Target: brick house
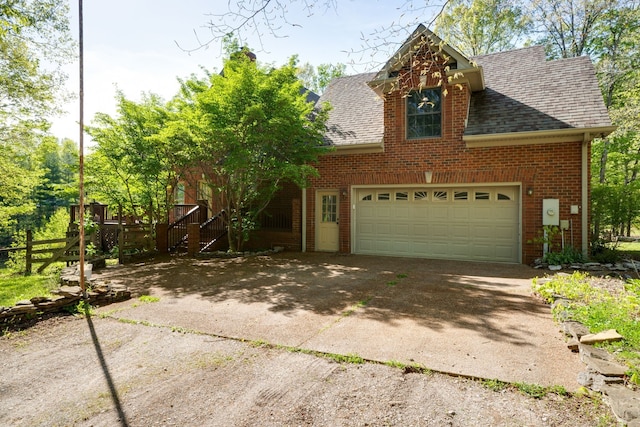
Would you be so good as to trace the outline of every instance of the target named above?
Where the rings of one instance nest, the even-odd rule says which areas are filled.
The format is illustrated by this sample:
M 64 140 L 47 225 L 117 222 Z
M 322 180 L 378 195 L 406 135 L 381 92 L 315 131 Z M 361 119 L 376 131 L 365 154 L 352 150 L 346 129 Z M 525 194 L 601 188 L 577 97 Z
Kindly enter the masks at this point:
M 469 59 L 445 44 L 438 53 L 416 45 L 422 37 L 439 45 L 442 41 L 421 25 L 380 71 L 339 78 L 332 82 L 318 101 L 332 104 L 326 139 L 334 149 L 321 157 L 316 166 L 320 174 L 307 189 L 284 188 L 274 206 L 291 214 L 285 230 L 263 230 L 254 242 L 254 246 L 281 245 L 297 250 L 466 260 L 529 263 L 542 254 L 542 244 L 531 242 L 543 231 L 543 224 L 560 225 L 564 243 L 586 252 L 588 247 L 590 142 L 613 131 L 589 57 L 546 61 L 544 47 L 531 47 Z

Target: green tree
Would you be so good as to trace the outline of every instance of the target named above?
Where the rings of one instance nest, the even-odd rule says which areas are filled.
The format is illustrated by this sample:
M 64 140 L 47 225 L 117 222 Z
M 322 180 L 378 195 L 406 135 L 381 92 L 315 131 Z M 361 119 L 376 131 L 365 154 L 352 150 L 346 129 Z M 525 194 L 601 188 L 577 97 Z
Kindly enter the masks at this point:
M 436 20 L 434 30 L 436 34 L 452 46 L 458 49 L 464 54 L 471 57 L 479 55 L 513 49 L 530 28 L 531 21 L 523 9 L 511 0 L 455 0 L 449 2 Z
M 580 56 L 593 53 L 593 41 L 595 34 L 595 28 L 608 11 L 618 9 L 619 2 L 615 0 L 535 0 L 530 3 L 531 10 L 530 14 L 533 20 L 537 24 L 536 33 L 543 35 L 539 41 L 546 45 L 548 56 L 552 58 L 566 58 Z
M 333 64 L 321 64 L 315 67 L 309 63 L 306 63 L 297 68 L 297 76 L 305 87 L 319 95 L 323 93 L 324 90 L 333 79 L 343 76 L 346 70 L 346 65 L 341 63 Z
M 96 198 L 109 204 L 123 207 L 125 212 L 138 216 L 146 212 L 153 222 L 166 220 L 167 210 L 171 202 L 167 189 L 175 185 L 180 167 L 173 161 L 177 158 L 168 140 L 157 137 L 170 117 L 170 112 L 162 99 L 155 94 L 144 94 L 142 101 L 138 103 L 127 99 L 120 91 L 116 97 L 118 105 L 118 117 L 112 117 L 103 113 L 98 113 L 94 120 L 95 125 L 87 127 L 87 131 L 96 143 L 96 148 L 87 160 L 87 190 Z
M 0 138 L 5 139 L 10 129 L 20 123 L 27 123 L 26 128 L 47 129 L 47 124 L 44 118 L 57 111 L 56 96 L 60 94 L 66 77 L 59 67 L 74 57 L 73 44 L 68 25 L 68 4 L 62 0 L 0 0 L 0 106 Z
M 0 176 L 2 176 L 2 185 L 0 185 L 0 245 L 4 246 L 9 244 L 13 235 L 20 229 L 24 229 L 29 225 L 29 221 L 24 221 L 35 211 L 36 205 L 33 194 L 42 176 L 42 171 L 33 167 L 28 156 L 18 152 L 12 147 L 7 145 L 2 147 L 2 155 L 0 155 Z M 22 227 L 18 227 L 18 222 L 22 219 Z
M 618 234 L 630 234 L 633 223 L 638 219 L 638 208 L 633 205 L 640 202 L 636 196 L 640 151 L 640 88 L 639 82 L 640 53 L 637 41 L 640 36 L 640 10 L 636 3 L 618 2 L 617 8 L 608 10 L 596 24 L 591 37 L 591 55 L 597 60 L 596 68 L 606 104 L 613 122 L 618 127 L 610 136 L 594 141 L 592 156 L 593 186 L 593 231 L 594 237 L 600 236 L 601 228 L 611 230 Z
M 312 103 L 307 103 L 296 75 L 296 66 L 293 60 L 287 65 L 276 69 L 264 68 L 244 55 L 233 55 L 225 62 L 222 74 L 212 74 L 203 79 L 193 77 L 183 83 L 181 96 L 176 102 L 180 110 L 176 120 L 165 128 L 163 134 L 166 139 L 183 142 L 176 150 L 187 153 L 192 167 L 203 174 L 212 188 L 216 204 L 225 208 L 230 250 L 241 250 L 257 225 L 257 218 L 273 197 L 283 181 L 290 181 L 302 186 L 317 172 L 311 165 L 320 153 L 328 108 L 314 112 Z
M 65 76 L 60 67 L 73 57 L 73 45 L 68 26 L 68 6 L 64 0 L 0 0 L 0 175 L 2 179 L 0 186 L 0 244 L 4 245 L 17 230 L 35 225 L 34 216 L 36 201 L 33 196 L 43 172 L 34 154 L 49 128 L 48 118 L 58 110 L 56 101 L 62 94 L 62 86 Z
M 38 228 L 60 207 L 68 208 L 73 201 L 77 200 L 78 190 L 77 174 L 78 168 L 78 159 L 77 148 L 72 140 L 60 141 L 50 136 L 44 138 L 35 150 L 34 157 L 37 166 L 44 173 L 35 190 L 34 197 L 37 207 L 34 220 Z

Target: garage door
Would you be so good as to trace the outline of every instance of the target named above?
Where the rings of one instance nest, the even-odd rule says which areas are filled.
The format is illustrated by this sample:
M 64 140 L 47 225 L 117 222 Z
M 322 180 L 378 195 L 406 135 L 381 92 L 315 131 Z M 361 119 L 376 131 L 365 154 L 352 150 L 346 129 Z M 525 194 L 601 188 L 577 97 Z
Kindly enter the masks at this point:
M 508 262 L 519 262 L 520 247 L 519 242 L 519 206 L 518 187 L 482 187 L 459 188 L 454 188 L 376 189 L 358 189 L 356 193 L 355 232 L 355 254 L 378 254 L 413 257 Z

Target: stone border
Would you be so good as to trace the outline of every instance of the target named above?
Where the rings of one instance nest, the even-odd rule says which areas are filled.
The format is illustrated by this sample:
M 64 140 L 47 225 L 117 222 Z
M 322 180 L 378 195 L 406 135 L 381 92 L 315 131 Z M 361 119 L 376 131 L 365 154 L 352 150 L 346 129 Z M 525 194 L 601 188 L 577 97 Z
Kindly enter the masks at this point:
M 619 276 L 628 276 L 623 273 L 632 272 L 640 275 L 640 261 L 628 260 L 616 263 L 606 263 L 604 264 L 596 262 L 579 263 L 575 263 L 559 265 L 551 265 L 542 261 L 542 259 L 536 259 L 533 265 L 533 268 L 538 269 L 547 269 L 551 271 L 569 270 L 593 272 L 602 272 L 603 274 L 607 274 Z
M 624 338 L 613 329 L 596 334 L 590 334 L 588 328 L 579 322 L 571 320 L 566 320 L 560 323 L 563 332 L 569 339 L 567 346 L 572 352 L 579 352 L 580 359 L 586 366 L 586 370 L 578 374 L 577 381 L 581 386 L 586 387 L 593 391 L 601 393 L 619 422 L 623 423 L 628 427 L 640 427 L 640 391 L 636 390 L 625 385 L 625 378 L 628 368 L 615 362 L 613 355 L 604 349 L 595 347 L 592 344 L 622 340 Z M 566 299 L 558 298 L 551 304 L 551 308 L 568 303 Z
M 60 276 L 61 286 L 50 292 L 56 296 L 48 297 L 37 297 L 20 301 L 13 307 L 0 307 L 0 325 L 16 325 L 28 322 L 42 315 L 61 312 L 74 305 L 84 298 L 79 283 L 79 277 L 75 266 L 63 269 Z M 90 280 L 88 284 L 87 297 L 86 301 L 92 305 L 100 306 L 126 300 L 131 298 L 131 293 L 125 286 L 97 280 Z

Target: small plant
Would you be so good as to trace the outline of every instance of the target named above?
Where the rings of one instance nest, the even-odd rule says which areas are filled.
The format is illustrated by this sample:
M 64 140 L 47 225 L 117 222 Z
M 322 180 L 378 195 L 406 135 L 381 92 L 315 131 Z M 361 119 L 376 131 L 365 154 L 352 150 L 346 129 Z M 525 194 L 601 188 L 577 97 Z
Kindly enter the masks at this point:
M 543 261 L 553 265 L 559 265 L 576 263 L 580 263 L 584 262 L 584 257 L 581 251 L 571 246 L 567 246 L 559 252 L 547 252 L 543 257 Z
M 161 298 L 157 297 L 148 295 L 141 295 L 138 299 L 140 302 L 145 303 L 152 303 L 159 302 Z
M 74 316 L 78 315 L 83 316 L 81 315 L 86 315 L 90 316 L 93 315 L 93 308 L 88 302 L 84 300 L 80 300 L 77 304 L 68 306 L 63 309 Z
M 534 398 L 539 399 L 544 397 L 551 391 L 547 388 L 536 384 L 520 383 L 515 383 L 514 385 L 517 390 L 526 395 Z
M 487 379 L 482 381 L 482 385 L 488 389 L 493 391 L 496 392 L 500 392 L 508 388 L 509 384 L 505 382 L 495 379 Z
M 548 252 L 552 252 L 554 245 L 554 240 L 557 235 L 560 231 L 559 227 L 555 226 L 546 225 L 542 227 L 542 231 L 538 230 L 538 235 L 534 238 L 528 241 L 528 243 L 534 243 L 539 244 L 546 245 Z
M 396 281 L 390 281 L 385 284 L 389 287 L 393 287 L 393 286 L 397 285 L 398 282 Z
M 360 364 L 364 364 L 365 360 L 361 357 L 355 354 L 350 353 L 345 355 L 332 353 L 330 353 L 325 356 L 339 363 Z
M 398 274 L 396 277 L 399 279 L 407 278 L 408 276 L 407 274 L 401 273 L 402 274 Z

